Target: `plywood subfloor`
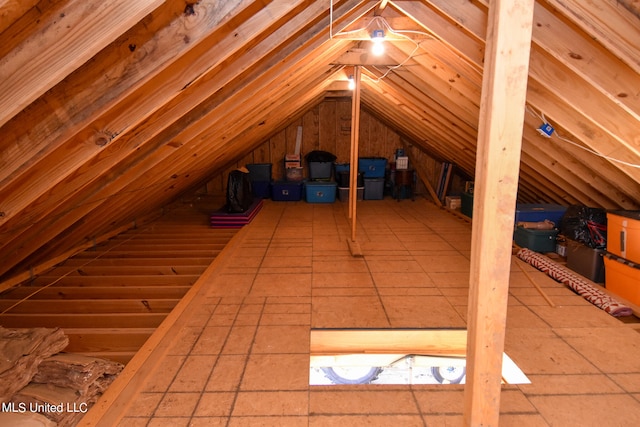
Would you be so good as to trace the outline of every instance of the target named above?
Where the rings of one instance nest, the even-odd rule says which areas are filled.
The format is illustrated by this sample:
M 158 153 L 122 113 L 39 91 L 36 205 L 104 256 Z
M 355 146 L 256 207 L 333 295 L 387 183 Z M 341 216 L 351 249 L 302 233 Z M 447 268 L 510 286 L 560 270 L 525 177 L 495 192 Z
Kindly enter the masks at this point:
M 471 225 L 422 199 L 399 202 L 389 199 L 361 202 L 358 207 L 358 241 L 365 256 L 352 258 L 346 239 L 350 234 L 345 204 L 308 204 L 304 202 L 267 202 L 259 216 L 236 236 L 236 244 L 229 246 L 188 307 L 159 349 L 154 362 L 128 374 L 85 419 L 86 425 L 259 426 L 462 425 L 463 385 L 431 386 L 309 386 L 309 349 L 311 328 L 464 328 L 466 324 Z M 640 425 L 640 335 L 633 326 L 617 320 L 530 266 L 528 272 L 556 305 L 552 308 L 513 261 L 507 318 L 505 351 L 531 380 L 531 384 L 505 385 L 500 399 L 501 426 Z

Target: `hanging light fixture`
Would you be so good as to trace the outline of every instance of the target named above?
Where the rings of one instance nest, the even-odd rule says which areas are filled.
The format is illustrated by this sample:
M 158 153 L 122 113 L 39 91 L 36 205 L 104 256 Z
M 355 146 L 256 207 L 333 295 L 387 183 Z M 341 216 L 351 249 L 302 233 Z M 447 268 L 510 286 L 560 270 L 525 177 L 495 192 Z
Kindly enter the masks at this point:
M 354 90 L 356 85 L 355 84 L 354 76 L 352 75 L 350 75 L 348 79 L 348 89 L 350 90 Z
M 377 29 L 372 32 L 371 39 L 373 43 L 372 49 L 372 53 L 377 56 L 384 54 L 385 49 L 383 43 L 385 39 L 385 34 L 383 29 Z

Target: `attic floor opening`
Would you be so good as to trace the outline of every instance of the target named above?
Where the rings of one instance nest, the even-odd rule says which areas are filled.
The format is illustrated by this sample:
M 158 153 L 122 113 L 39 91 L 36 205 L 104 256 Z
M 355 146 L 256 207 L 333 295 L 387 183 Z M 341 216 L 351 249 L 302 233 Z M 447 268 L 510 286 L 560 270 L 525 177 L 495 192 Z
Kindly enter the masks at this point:
M 463 329 L 405 329 L 312 329 L 310 336 L 310 385 L 407 384 L 443 384 L 464 384 L 466 380 L 466 367 L 467 331 Z M 502 382 L 506 384 L 531 383 L 510 357 L 503 353 L 502 374 Z
M 364 257 L 352 257 L 346 240 L 350 232 L 346 203 L 317 204 L 267 201 L 250 224 L 242 228 L 199 282 L 198 290 L 171 329 L 149 353 L 148 361 L 134 366 L 137 355 L 86 417 L 81 425 L 133 425 L 153 423 L 224 425 L 365 425 L 461 425 L 465 385 L 351 385 L 309 386 L 309 366 L 312 331 L 332 329 L 466 329 L 471 224 L 419 197 L 414 202 L 389 199 L 361 202 L 358 208 L 358 238 Z M 533 267 L 524 267 L 556 305 L 551 308 L 515 262 L 512 266 L 506 329 L 505 351 L 529 378 L 531 384 L 504 384 L 501 395 L 501 425 L 614 425 L 640 422 L 640 361 L 629 355 L 640 349 L 640 335 L 633 324 L 624 324 Z

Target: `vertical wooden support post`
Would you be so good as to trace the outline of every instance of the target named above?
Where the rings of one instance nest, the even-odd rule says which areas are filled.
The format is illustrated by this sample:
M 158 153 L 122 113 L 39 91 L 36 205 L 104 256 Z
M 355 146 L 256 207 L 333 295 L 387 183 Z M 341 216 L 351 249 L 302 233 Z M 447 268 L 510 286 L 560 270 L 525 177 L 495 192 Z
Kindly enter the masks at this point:
M 350 178 L 349 193 L 349 216 L 351 220 L 351 241 L 356 242 L 356 219 L 358 162 L 359 127 L 360 121 L 360 98 L 361 76 L 361 66 L 354 66 L 354 72 L 353 77 L 355 82 L 355 86 L 352 97 L 352 111 L 351 134 Z
M 502 355 L 504 350 L 505 329 L 513 230 L 523 128 L 533 15 L 534 0 L 491 0 L 488 12 L 488 24 L 478 137 L 472 233 L 470 283 L 468 310 L 467 375 L 465 390 L 464 423 L 468 426 L 498 426 L 500 403 Z

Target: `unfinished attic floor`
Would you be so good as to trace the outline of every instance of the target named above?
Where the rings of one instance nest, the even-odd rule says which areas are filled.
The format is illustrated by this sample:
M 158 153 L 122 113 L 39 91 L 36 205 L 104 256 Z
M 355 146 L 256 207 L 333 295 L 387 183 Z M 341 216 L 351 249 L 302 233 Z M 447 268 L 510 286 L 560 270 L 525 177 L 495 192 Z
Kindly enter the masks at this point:
M 419 197 L 415 202 L 388 200 L 358 202 L 357 238 L 365 257 L 352 258 L 346 241 L 350 233 L 346 203 L 321 204 L 265 201 L 264 207 L 251 224 L 245 226 L 193 287 L 194 295 L 141 364 L 133 361 L 84 420 L 85 425 L 158 426 L 461 426 L 465 385 L 309 385 L 309 358 L 310 330 L 316 328 L 465 328 L 466 323 L 471 224 Z M 500 426 L 619 426 L 640 425 L 640 336 L 636 324 L 619 321 L 537 270 L 512 258 L 505 351 L 531 380 L 531 384 L 504 385 L 500 405 Z M 539 284 L 556 306 L 552 308 L 531 283 L 524 271 Z

